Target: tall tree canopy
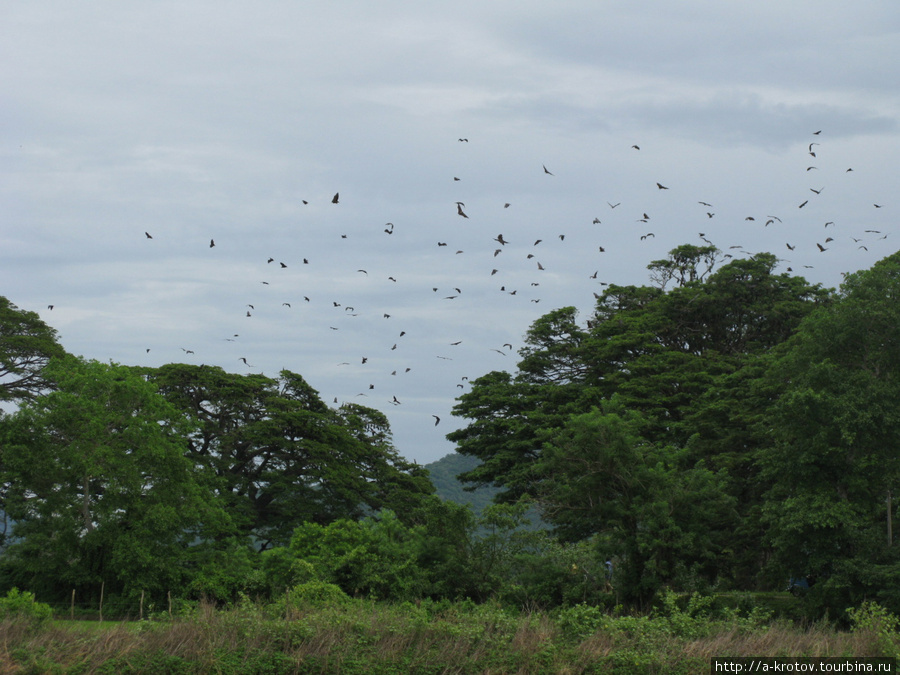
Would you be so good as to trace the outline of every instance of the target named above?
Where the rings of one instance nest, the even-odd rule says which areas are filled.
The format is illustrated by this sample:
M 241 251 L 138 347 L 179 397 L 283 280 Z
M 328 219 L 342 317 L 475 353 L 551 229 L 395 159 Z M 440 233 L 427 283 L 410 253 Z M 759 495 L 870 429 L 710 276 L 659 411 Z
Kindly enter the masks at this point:
M 6 298 L 0 295 L 0 401 L 20 400 L 33 398 L 48 386 L 41 373 L 51 357 L 61 356 L 65 353 L 62 347 L 58 344 L 56 331 L 45 324 L 35 312 L 20 309 Z
M 90 594 L 104 582 L 111 593 L 160 593 L 183 584 L 190 566 L 188 548 L 193 543 L 214 537 L 217 530 L 228 530 L 228 516 L 198 481 L 192 464 L 185 454 L 186 421 L 151 385 L 127 367 L 70 357 L 52 359 L 42 374 L 53 386 L 53 391 L 25 403 L 0 425 L 6 511 L 15 522 L 11 544 L 1 560 L 7 580 L 51 595 L 77 588 Z
M 144 373 L 193 426 L 187 438 L 187 457 L 214 475 L 216 493 L 224 500 L 241 533 L 251 536 L 263 547 L 287 544 L 295 527 L 308 521 L 325 524 L 340 518 L 357 519 L 370 510 L 392 508 L 405 513 L 420 496 L 434 492 L 425 470 L 402 459 L 393 447 L 387 417 L 373 409 L 351 404 L 334 410 L 322 402 L 317 392 L 298 374 L 285 370 L 277 380 L 261 375 L 234 375 L 217 367 L 170 364 Z
M 717 409 L 717 394 L 743 378 L 761 375 L 757 361 L 791 335 L 805 315 L 829 300 L 829 292 L 800 278 L 774 272 L 778 259 L 767 252 L 732 261 L 713 271 L 717 253 L 714 248 L 685 245 L 672 251 L 668 260 L 652 262 L 650 269 L 657 286 L 610 286 L 598 298 L 595 313 L 582 328 L 572 307 L 558 309 L 537 320 L 527 334 L 517 373 L 492 372 L 474 381 L 472 390 L 459 398 L 453 414 L 467 419 L 468 425 L 448 435 L 461 453 L 479 458 L 483 463 L 460 477 L 476 485 L 491 484 L 503 488 L 497 499 L 511 501 L 526 494 L 543 497 L 548 517 L 565 533 L 591 533 L 595 514 L 568 502 L 580 494 L 563 485 L 570 473 L 563 470 L 579 453 L 600 453 L 605 446 L 562 440 L 575 415 L 585 414 L 615 397 L 619 407 L 641 417 L 637 451 L 645 463 L 665 455 L 666 490 L 698 478 L 699 464 L 718 473 L 717 484 L 734 498 L 746 495 L 744 484 L 730 480 L 730 471 L 743 472 L 750 483 L 756 485 L 754 421 L 741 418 L 746 412 L 740 405 Z M 715 415 L 730 429 L 733 418 L 741 426 L 743 448 L 734 447 L 735 437 L 724 434 L 709 440 L 696 438 Z M 757 536 L 744 547 L 759 550 L 759 527 L 750 528 L 747 536 Z M 718 524 L 730 530 L 738 526 L 734 519 Z M 741 503 L 741 515 L 747 515 L 751 506 Z
M 846 276 L 836 302 L 806 318 L 782 355 L 771 367 L 770 377 L 782 391 L 770 414 L 773 443 L 759 455 L 768 485 L 765 514 L 779 569 L 817 580 L 813 595 L 827 605 L 841 608 L 873 596 L 895 608 L 900 608 L 897 584 L 900 579 L 900 556 L 890 528 L 900 471 L 900 254 L 893 254 L 868 270 Z

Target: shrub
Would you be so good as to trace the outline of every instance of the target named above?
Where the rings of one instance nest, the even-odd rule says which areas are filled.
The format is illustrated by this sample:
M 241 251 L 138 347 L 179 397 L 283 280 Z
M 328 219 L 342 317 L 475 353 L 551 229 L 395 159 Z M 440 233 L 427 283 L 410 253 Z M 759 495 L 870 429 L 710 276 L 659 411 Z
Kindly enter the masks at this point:
M 0 599 L 0 618 L 13 619 L 27 619 L 38 623 L 46 621 L 52 617 L 52 611 L 49 605 L 45 603 L 36 602 L 34 594 L 29 592 L 20 592 L 15 586 L 7 593 L 6 597 Z
M 875 602 L 865 601 L 857 608 L 851 608 L 846 611 L 854 632 L 868 632 L 873 636 L 885 656 L 896 658 L 900 657 L 900 619 L 882 606 Z

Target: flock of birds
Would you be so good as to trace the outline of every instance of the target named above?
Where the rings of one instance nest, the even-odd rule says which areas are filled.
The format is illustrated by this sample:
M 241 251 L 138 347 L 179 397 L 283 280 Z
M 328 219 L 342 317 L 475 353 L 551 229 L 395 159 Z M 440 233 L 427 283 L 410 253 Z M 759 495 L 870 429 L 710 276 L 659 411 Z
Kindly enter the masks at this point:
M 416 242 L 422 248 L 415 271 L 405 266 L 412 234 L 410 226 L 390 222 L 366 225 L 364 246 L 356 248 L 357 259 L 345 255 L 347 269 L 327 271 L 344 282 L 323 284 L 315 279 L 321 271 L 313 251 L 298 256 L 284 246 L 251 264 L 264 278 L 253 281 L 255 291 L 241 299 L 240 318 L 235 314 L 235 330 L 209 339 L 235 343 L 232 365 L 194 345 L 181 346 L 182 356 L 216 362 L 228 371 L 239 366 L 251 371 L 264 357 L 245 336 L 246 325 L 262 314 L 267 317 L 266 331 L 279 324 L 288 332 L 299 325 L 274 316 L 274 311 L 303 312 L 299 321 L 305 331 L 318 330 L 313 341 L 335 347 L 342 332 L 354 331 L 356 339 L 345 344 L 366 345 L 366 353 L 349 354 L 332 364 L 315 361 L 315 369 L 339 377 L 346 373 L 356 386 L 333 398 L 334 405 L 357 399 L 374 408 L 402 406 L 407 397 L 420 399 L 418 416 L 427 415 L 436 427 L 450 404 L 483 371 L 466 373 L 456 369 L 460 362 L 474 368 L 472 356 L 460 352 L 485 335 L 459 312 L 445 311 L 446 307 L 483 302 L 484 296 L 472 297 L 467 289 L 475 273 L 480 275 L 476 295 L 486 288 L 514 299 L 518 324 L 499 309 L 488 320 L 508 341 L 477 346 L 481 366 L 490 352 L 499 355 L 494 369 L 513 368 L 514 340 L 520 338 L 527 324 L 554 307 L 541 306 L 543 284 L 553 285 L 566 304 L 581 305 L 589 311 L 606 282 L 598 278 L 609 256 L 617 256 L 624 242 L 654 242 L 660 233 L 660 247 L 671 248 L 665 237 L 671 223 L 655 213 L 676 194 L 683 205 L 692 204 L 695 221 L 703 224 L 696 241 L 711 245 L 720 214 L 712 201 L 684 196 L 671 175 L 646 184 L 658 199 L 630 205 L 625 198 L 599 199 L 602 209 L 567 233 L 562 225 L 546 226 L 535 237 L 535 229 L 519 227 L 518 220 L 504 216 L 516 212 L 513 203 L 502 200 L 487 214 L 481 201 L 468 207 L 460 188 L 447 198 L 449 219 L 457 218 L 458 229 L 447 227 L 428 245 L 419 227 Z M 791 222 L 812 211 L 813 204 L 832 187 L 810 181 L 807 193 L 798 197 L 791 213 L 746 214 L 743 226 L 782 231 L 788 257 L 812 250 L 818 255 L 829 253 L 839 236 L 865 252 L 873 241 L 888 238 L 887 230 L 871 226 L 850 234 L 832 220 L 821 222 L 819 235 L 806 243 L 797 236 L 807 236 L 812 228 L 791 228 Z M 432 332 L 416 351 L 406 348 L 410 339 L 425 339 L 414 318 L 422 313 L 444 326 L 443 341 L 436 342 Z M 820 175 L 821 131 L 815 131 L 806 146 L 805 176 Z M 474 262 L 455 268 L 452 259 L 471 258 L 455 237 L 465 229 L 465 242 L 482 241 Z M 296 344 L 297 363 L 283 366 L 308 377 L 304 353 L 316 347 L 306 338 Z M 448 378 L 431 376 L 437 364 L 456 360 L 450 393 L 433 391 L 438 386 L 447 386 Z M 299 200 L 305 208 L 344 209 L 340 191 L 329 199 Z M 341 240 L 358 238 L 348 221 L 348 230 L 330 232 L 327 246 L 341 246 Z M 720 248 L 724 259 L 755 253 L 739 243 Z M 559 181 L 556 168 L 535 164 L 536 180 Z M 417 387 L 405 387 L 402 378 L 417 369 L 425 374 Z M 798 258 L 799 262 L 783 261 L 787 272 L 811 267 L 809 258 Z M 572 270 L 577 254 L 590 253 L 591 268 Z M 419 285 L 414 308 L 407 304 L 411 275 Z M 161 235 L 145 230 L 146 246 L 159 245 Z M 452 186 L 465 186 L 465 172 L 446 178 Z M 422 264 L 435 271 L 426 287 L 421 281 Z M 572 276 L 585 278 L 585 292 L 571 286 Z M 623 152 L 644 154 L 640 145 L 623 146 Z M 422 412 L 422 399 L 441 407 Z M 290 283 L 283 283 L 272 274 L 290 274 Z M 406 287 L 407 293 L 392 296 L 390 288 Z M 405 236 L 404 245 L 392 251 L 391 243 Z M 216 238 L 209 237 L 208 249 L 217 248 Z M 376 251 L 382 256 L 377 261 L 365 256 Z M 841 167 L 841 173 L 851 175 L 853 167 Z M 274 297 L 291 288 L 291 296 Z M 469 144 L 468 138 L 458 138 L 457 144 Z M 882 209 L 883 203 L 874 203 L 871 209 Z M 219 232 L 219 247 L 226 243 Z M 654 249 L 654 257 L 666 256 Z

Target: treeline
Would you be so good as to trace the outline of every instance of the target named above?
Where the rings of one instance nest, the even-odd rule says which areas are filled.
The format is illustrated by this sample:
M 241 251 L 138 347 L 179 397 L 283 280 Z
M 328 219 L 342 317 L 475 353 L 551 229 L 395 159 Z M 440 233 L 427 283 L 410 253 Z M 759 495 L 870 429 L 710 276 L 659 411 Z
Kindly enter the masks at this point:
M 554 543 L 547 535 L 519 531 L 525 523 L 526 505 L 496 505 L 481 509 L 478 516 L 468 507 L 438 498 L 426 469 L 403 459 L 393 446 L 388 419 L 377 410 L 354 404 L 329 407 L 299 374 L 283 371 L 278 378 L 228 373 L 217 367 L 170 364 L 156 369 L 90 361 L 67 354 L 57 342 L 56 332 L 37 317 L 0 297 L 0 394 L 19 408 L 0 417 L 0 482 L 3 522 L 0 589 L 21 588 L 61 608 L 77 598 L 79 604 L 115 606 L 166 605 L 170 597 L 231 603 L 243 596 L 273 601 L 301 583 L 336 584 L 348 595 L 381 599 L 470 598 L 478 601 L 504 594 L 526 603 L 537 592 L 543 603 L 560 604 L 564 591 L 581 600 L 604 580 L 584 575 L 593 563 L 588 549 Z M 539 582 L 519 589 L 512 581 L 532 575 Z M 554 566 L 555 580 L 537 569 L 548 564 Z
M 900 391 L 897 380 L 900 337 L 900 253 L 846 278 L 838 292 L 774 271 L 778 261 L 771 253 L 725 262 L 716 248 L 685 245 L 649 265 L 652 286 L 607 286 L 584 324 L 571 306 L 550 312 L 531 325 L 516 373 L 491 372 L 474 381 L 453 410 L 467 425 L 448 436 L 469 461 L 461 477 L 471 486 L 493 486 L 496 503 L 475 516 L 470 508 L 438 498 L 426 469 L 404 460 L 394 448 L 386 416 L 358 404 L 329 407 L 300 375 L 284 370 L 278 378 L 228 373 L 217 367 L 174 364 L 152 369 L 101 363 L 67 355 L 40 317 L 0 298 L 0 397 L 19 406 L 0 418 L 0 496 L 6 524 L 0 561 L 0 590 L 18 586 L 49 602 L 94 595 L 202 598 L 230 602 L 244 596 L 274 599 L 300 584 L 334 584 L 350 595 L 382 599 L 497 599 L 532 608 L 584 602 L 646 608 L 663 586 L 679 590 L 781 590 L 792 577 L 810 586 L 806 601 L 813 610 L 842 610 L 870 598 L 900 612 L 896 580 L 900 569 L 892 532 L 893 495 L 900 465 Z M 535 506 L 552 533 L 522 527 Z
M 900 610 L 900 560 L 892 534 L 893 497 L 900 467 L 900 253 L 886 258 L 867 271 L 845 275 L 840 292 L 826 290 L 789 274 L 775 274 L 776 256 L 763 253 L 715 267 L 721 256 L 713 247 L 682 246 L 649 266 L 653 286 L 607 286 L 585 326 L 577 323 L 574 308 L 557 309 L 533 323 L 515 375 L 495 371 L 478 379 L 453 410 L 469 424 L 449 435 L 460 451 L 483 462 L 462 476 L 471 482 L 503 487 L 498 499 L 510 503 L 530 496 L 563 541 L 593 541 L 599 558 L 613 562 L 613 585 L 632 605 L 645 606 L 660 588 L 740 590 L 785 589 L 791 578 L 810 587 L 807 600 L 812 608 L 836 610 L 832 617 L 867 598 Z

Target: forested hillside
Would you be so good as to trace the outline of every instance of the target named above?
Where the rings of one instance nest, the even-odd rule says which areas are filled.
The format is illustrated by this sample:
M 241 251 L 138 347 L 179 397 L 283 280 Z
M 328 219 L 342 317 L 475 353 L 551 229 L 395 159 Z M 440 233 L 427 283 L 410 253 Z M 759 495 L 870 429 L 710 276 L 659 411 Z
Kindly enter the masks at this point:
M 458 476 L 475 468 L 480 462 L 476 457 L 452 453 L 434 462 L 425 465 L 432 483 L 435 487 L 436 494 L 443 499 L 452 501 L 459 504 L 470 504 L 474 513 L 480 513 L 487 505 L 491 504 L 495 495 L 499 492 L 498 488 L 486 486 L 466 490 L 466 484 L 459 480 Z
M 227 602 L 244 595 L 272 598 L 304 582 L 335 584 L 347 594 L 381 599 L 468 598 L 547 607 L 583 602 L 644 608 L 662 590 L 781 590 L 790 578 L 807 580 L 809 608 L 841 610 L 869 598 L 900 611 L 895 581 L 900 570 L 892 523 L 900 460 L 897 448 L 900 402 L 900 253 L 849 276 L 838 292 L 807 283 L 802 277 L 775 273 L 776 256 L 764 253 L 730 261 L 714 248 L 684 245 L 649 266 L 650 286 L 607 286 L 583 323 L 569 306 L 552 310 L 533 323 L 514 372 L 494 371 L 475 379 L 453 409 L 465 425 L 448 435 L 460 451 L 424 468 L 402 458 L 384 413 L 361 405 L 328 406 L 300 374 L 284 370 L 276 377 L 231 374 L 218 367 L 170 364 L 155 369 L 96 362 L 66 354 L 54 331 L 31 312 L 0 298 L 0 395 L 10 411 L 0 417 L 0 464 L 5 531 L 0 566 L 0 591 L 17 586 L 50 601 L 95 595 L 206 598 Z M 529 508 L 553 528 L 551 532 L 528 529 Z

